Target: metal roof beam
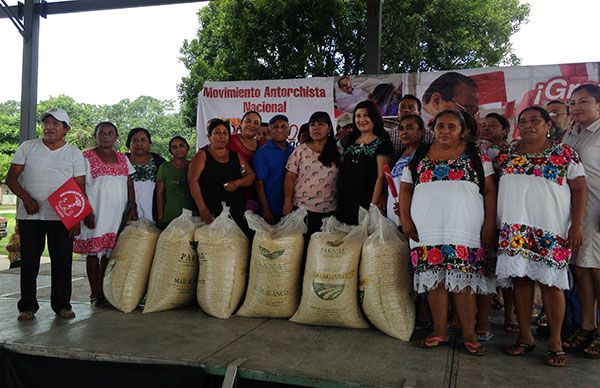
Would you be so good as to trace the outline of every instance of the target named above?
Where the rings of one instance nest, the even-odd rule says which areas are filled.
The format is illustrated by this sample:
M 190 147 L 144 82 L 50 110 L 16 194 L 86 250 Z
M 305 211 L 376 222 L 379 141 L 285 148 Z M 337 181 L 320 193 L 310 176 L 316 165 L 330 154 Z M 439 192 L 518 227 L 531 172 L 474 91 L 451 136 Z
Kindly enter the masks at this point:
M 141 7 L 167 5 L 190 3 L 198 3 L 208 1 L 190 0 L 75 0 L 71 1 L 63 1 L 39 3 L 35 4 L 34 11 L 37 15 L 45 16 L 53 14 L 63 14 L 92 11 L 112 10 L 119 9 Z M 19 15 L 19 18 L 22 18 L 22 4 L 6 7 L 14 15 Z M 8 17 L 8 14 L 0 13 L 0 19 Z

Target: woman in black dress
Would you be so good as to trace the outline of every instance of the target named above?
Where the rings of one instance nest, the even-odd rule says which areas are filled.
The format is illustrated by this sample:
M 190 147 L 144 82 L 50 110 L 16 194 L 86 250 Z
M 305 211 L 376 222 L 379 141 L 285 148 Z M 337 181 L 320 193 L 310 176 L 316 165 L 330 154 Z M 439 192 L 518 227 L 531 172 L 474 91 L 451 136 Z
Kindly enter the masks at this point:
M 367 100 L 357 104 L 354 110 L 353 119 L 353 129 L 349 137 L 349 145 L 344 149 L 343 162 L 341 168 L 341 184 L 339 192 L 338 213 L 338 220 L 350 224 L 358 224 L 358 208 L 362 207 L 368 210 L 371 203 L 376 204 L 381 210 L 385 204 L 385 180 L 383 172 L 383 166 L 389 163 L 394 152 L 392 144 L 387 133 L 384 128 L 382 117 L 374 103 Z
M 227 148 L 230 134 L 230 124 L 220 119 L 212 119 L 208 127 L 208 138 L 210 142 L 209 146 L 198 151 L 190 163 L 188 173 L 188 182 L 191 195 L 198 208 L 200 217 L 204 222 L 209 223 L 222 212 L 222 201 L 230 207 L 231 216 L 246 234 L 248 229 L 243 216 L 245 201 L 241 188 L 251 186 L 256 178 L 251 166 L 243 157 Z

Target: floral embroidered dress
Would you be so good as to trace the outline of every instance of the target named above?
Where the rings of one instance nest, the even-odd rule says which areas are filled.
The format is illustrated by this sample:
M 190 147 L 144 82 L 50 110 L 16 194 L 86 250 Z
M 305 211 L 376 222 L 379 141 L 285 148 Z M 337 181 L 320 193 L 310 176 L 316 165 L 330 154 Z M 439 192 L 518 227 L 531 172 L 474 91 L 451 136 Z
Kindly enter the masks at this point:
M 571 195 L 567 181 L 586 174 L 576 152 L 568 145 L 556 143 L 539 154 L 525 154 L 518 151 L 516 146 L 511 146 L 497 157 L 496 161 L 500 174 L 498 198 L 498 220 L 500 231 L 498 258 L 496 272 L 499 280 L 514 277 L 528 277 L 546 285 L 565 289 L 569 288 L 567 271 L 572 249 L 567 247 L 567 238 L 571 215 Z
M 440 282 L 444 283 L 447 290 L 451 292 L 459 292 L 470 286 L 471 293 L 486 294 L 495 292 L 496 283 L 493 277 L 486 276 L 486 261 L 485 249 L 481 248 L 480 235 L 484 219 L 484 206 L 483 197 L 479 191 L 479 179 L 471 161 L 464 152 L 459 158 L 447 160 L 432 160 L 426 157 L 417 166 L 417 175 L 414 180 L 408 166 L 404 168 L 401 181 L 414 184 L 414 189 L 411 207 L 411 216 L 419 235 L 419 242 L 410 241 L 411 253 L 411 260 L 414 270 L 414 288 L 416 292 L 423 293 L 436 287 Z M 494 174 L 492 165 L 486 155 L 480 154 L 485 176 Z
M 92 207 L 96 225 L 94 229 L 89 229 L 82 222 L 80 235 L 74 239 L 74 252 L 88 255 L 109 256 L 116 243 L 117 239 L 117 233 L 127 202 L 127 179 L 129 175 L 134 173 L 134 169 L 126 156 L 116 151 L 117 163 L 104 163 L 95 151 L 89 150 L 83 153 L 86 166 L 86 193 Z

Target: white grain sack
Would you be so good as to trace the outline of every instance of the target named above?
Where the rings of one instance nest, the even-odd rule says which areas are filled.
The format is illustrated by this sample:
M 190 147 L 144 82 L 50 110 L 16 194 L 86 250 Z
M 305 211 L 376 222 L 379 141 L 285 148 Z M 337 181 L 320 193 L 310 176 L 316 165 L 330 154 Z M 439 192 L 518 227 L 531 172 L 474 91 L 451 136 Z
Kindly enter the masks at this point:
M 363 246 L 359 273 L 362 295 L 362 307 L 369 320 L 373 325 L 386 334 L 404 341 L 409 341 L 413 332 L 415 320 L 415 313 L 414 304 L 410 296 L 412 285 L 408 274 L 409 256 L 408 241 L 399 233 L 395 224 L 381 214 L 377 208 L 372 204 L 369 213 L 370 218 L 369 227 L 369 235 Z
M 245 300 L 237 315 L 251 317 L 280 318 L 290 318 L 297 309 L 300 297 L 300 279 L 303 259 L 304 239 L 303 235 L 308 230 L 304 221 L 307 213 L 305 209 L 299 209 L 287 215 L 277 224 L 272 226 L 267 223 L 259 216 L 249 211 L 245 214 L 249 227 L 256 232 L 253 240 L 249 282 Z
M 125 313 L 133 311 L 142 300 L 145 294 L 157 240 L 161 231 L 154 226 L 153 222 L 146 220 L 140 220 L 128 223 L 120 234 L 107 266 L 103 281 L 103 293 L 112 306 Z
M 225 319 L 230 317 L 240 303 L 246 288 L 246 278 L 249 247 L 249 241 L 243 232 L 231 217 L 228 207 L 224 205 L 222 213 L 209 224 L 198 229 L 195 234 L 195 239 L 198 244 L 197 250 L 199 259 L 199 270 L 196 295 L 198 303 L 204 312 L 212 316 Z
M 312 235 L 309 245 L 303 283 L 301 302 L 298 310 L 290 320 L 297 323 L 354 328 L 368 328 L 369 324 L 365 320 L 358 304 L 358 268 L 362 246 L 367 234 L 368 213 L 362 208 L 359 217 L 361 221 L 357 227 L 341 223 L 334 217 L 327 218 L 323 223 L 322 231 Z
M 184 209 L 182 215 L 173 220 L 161 234 L 158 239 L 150 276 L 146 301 L 143 312 L 148 313 L 172 309 L 183 306 L 191 302 L 194 298 L 198 273 L 198 258 L 195 247 L 194 234 L 196 228 L 200 223 L 199 218 L 191 216 L 191 211 Z

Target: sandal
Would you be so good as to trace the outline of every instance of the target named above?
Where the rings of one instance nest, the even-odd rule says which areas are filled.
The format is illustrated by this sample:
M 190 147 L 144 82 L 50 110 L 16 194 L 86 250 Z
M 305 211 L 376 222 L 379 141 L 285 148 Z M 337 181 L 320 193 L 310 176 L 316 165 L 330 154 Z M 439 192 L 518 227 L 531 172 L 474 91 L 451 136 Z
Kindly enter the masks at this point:
M 481 331 L 477 331 L 476 334 L 477 341 L 484 342 L 490 341 L 493 338 L 494 334 L 491 330 L 479 330 Z
M 596 329 L 587 330 L 579 328 L 572 333 L 567 340 L 563 342 L 563 348 L 565 351 L 569 351 L 573 352 L 582 350 L 591 343 L 594 338 L 596 333 Z
M 520 356 L 533 351 L 535 350 L 535 343 L 531 344 L 523 343 L 517 341 L 511 345 L 506 349 L 506 353 L 512 356 Z
M 421 339 L 417 342 L 417 346 L 424 349 L 430 349 L 438 347 L 442 345 L 445 345 L 449 343 L 448 339 L 444 340 L 443 338 L 436 336 L 430 336 Z
M 486 354 L 487 350 L 481 343 L 477 342 L 470 342 L 466 341 L 468 342 L 463 342 L 463 345 L 468 354 L 475 356 L 482 356 Z
M 583 349 L 583 352 L 586 357 L 593 359 L 600 359 L 600 336 L 596 335 L 594 339 L 590 342 L 590 344 Z
M 547 363 L 549 366 L 562 367 L 566 364 L 567 359 L 566 357 L 566 353 L 563 351 L 548 351 L 547 354 Z
M 520 330 L 518 324 L 514 322 L 506 322 L 504 325 L 504 331 L 508 333 L 518 333 Z
M 545 312 L 542 311 L 538 317 L 536 318 L 535 323 L 538 327 L 544 327 L 548 326 L 547 316 Z

